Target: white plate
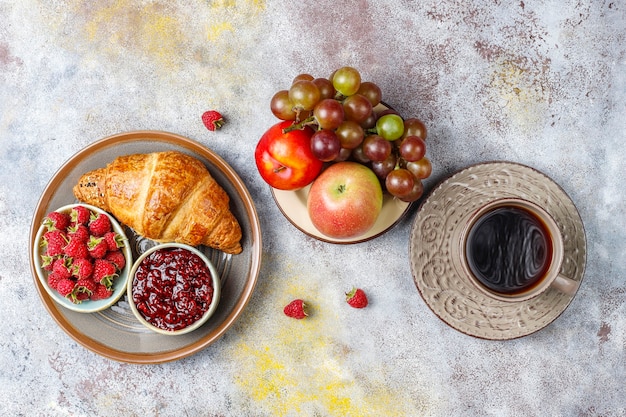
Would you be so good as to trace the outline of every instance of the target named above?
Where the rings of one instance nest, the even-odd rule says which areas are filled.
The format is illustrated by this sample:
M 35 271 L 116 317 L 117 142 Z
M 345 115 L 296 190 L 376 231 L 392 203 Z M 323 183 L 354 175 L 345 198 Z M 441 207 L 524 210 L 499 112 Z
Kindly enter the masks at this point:
M 399 222 L 408 211 L 412 203 L 407 203 L 392 197 L 389 193 L 384 193 L 383 205 L 382 210 L 375 224 L 368 232 L 355 238 L 343 239 L 332 238 L 323 234 L 316 229 L 309 217 L 307 207 L 307 198 L 310 187 L 310 185 L 299 190 L 293 191 L 287 191 L 271 188 L 273 197 L 277 205 L 285 217 L 297 228 L 304 233 L 319 240 L 331 243 L 344 244 L 352 244 L 367 241 L 379 236 L 389 230 Z

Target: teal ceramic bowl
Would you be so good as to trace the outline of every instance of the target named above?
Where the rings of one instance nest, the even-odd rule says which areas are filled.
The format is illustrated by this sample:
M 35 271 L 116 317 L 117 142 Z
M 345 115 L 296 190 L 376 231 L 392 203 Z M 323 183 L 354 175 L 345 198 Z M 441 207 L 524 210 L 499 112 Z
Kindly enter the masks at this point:
M 86 204 L 81 203 L 64 206 L 54 211 L 63 212 L 70 212 L 73 207 L 81 205 L 89 209 L 93 212 L 101 213 L 107 215 L 110 219 L 113 230 L 122 236 L 122 241 L 124 245 L 121 249 L 126 259 L 125 266 L 113 282 L 113 293 L 109 298 L 98 300 L 85 300 L 77 304 L 60 294 L 49 286 L 47 277 L 49 273 L 42 266 L 42 259 L 45 249 L 41 247 L 42 238 L 46 231 L 46 227 L 42 223 L 37 232 L 32 250 L 33 254 L 34 265 L 37 276 L 43 287 L 51 298 L 61 306 L 70 310 L 82 313 L 91 313 L 101 311 L 109 308 L 118 302 L 119 299 L 125 294 L 129 275 L 133 263 L 132 254 L 127 237 L 122 227 L 111 215 L 96 207 Z

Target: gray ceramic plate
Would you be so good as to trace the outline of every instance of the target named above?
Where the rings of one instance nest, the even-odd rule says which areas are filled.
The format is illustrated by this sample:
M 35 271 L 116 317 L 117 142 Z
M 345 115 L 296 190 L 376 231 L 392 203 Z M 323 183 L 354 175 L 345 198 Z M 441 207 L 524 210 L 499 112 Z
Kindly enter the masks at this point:
M 57 171 L 46 187 L 36 207 L 31 226 L 30 241 L 32 247 L 38 227 L 46 214 L 59 207 L 76 202 L 71 189 L 82 174 L 96 168 L 103 167 L 117 156 L 136 153 L 146 153 L 165 150 L 177 150 L 191 155 L 204 162 L 211 174 L 228 194 L 231 200 L 231 210 L 240 223 L 243 233 L 242 243 L 243 253 L 236 255 L 228 255 L 210 248 L 200 247 L 217 268 L 221 278 L 222 292 L 218 309 L 208 322 L 194 332 L 174 337 L 154 333 L 142 326 L 133 315 L 125 295 L 111 308 L 101 312 L 89 314 L 73 312 L 55 302 L 48 294 L 37 277 L 31 253 L 31 266 L 35 285 L 45 307 L 61 328 L 76 341 L 91 351 L 117 361 L 135 363 L 158 363 L 176 360 L 191 355 L 210 345 L 223 335 L 242 313 L 254 290 L 260 269 L 262 245 L 260 223 L 252 198 L 240 177 L 223 159 L 204 146 L 190 139 L 170 133 L 153 131 L 138 131 L 115 135 L 95 142 L 72 157 Z M 135 236 L 131 229 L 126 229 L 135 257 L 151 246 L 154 242 Z
M 543 207 L 556 221 L 563 234 L 565 252 L 561 272 L 576 281 L 582 281 L 586 262 L 586 240 L 583 224 L 575 205 L 561 188 L 548 177 L 534 169 L 520 164 L 505 162 L 493 162 L 472 166 L 458 172 L 435 187 L 419 208 L 411 229 L 409 251 L 411 267 L 415 283 L 422 297 L 434 313 L 451 327 L 466 334 L 484 339 L 503 340 L 525 336 L 543 328 L 555 320 L 569 305 L 574 297 L 551 289 L 528 301 L 513 303 L 494 300 L 483 295 L 458 268 L 452 258 L 455 232 L 464 226 L 473 212 L 486 202 L 505 197 L 517 197 L 529 200 Z

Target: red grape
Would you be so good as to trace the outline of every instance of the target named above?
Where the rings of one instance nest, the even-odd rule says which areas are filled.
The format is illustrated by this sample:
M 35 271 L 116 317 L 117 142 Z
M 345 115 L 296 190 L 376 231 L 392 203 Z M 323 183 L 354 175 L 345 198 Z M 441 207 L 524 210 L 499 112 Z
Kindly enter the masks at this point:
M 426 144 L 420 137 L 416 136 L 408 136 L 401 140 L 399 147 L 400 156 L 407 162 L 414 162 L 419 160 L 423 158 L 426 152 Z
M 404 121 L 404 125 L 405 131 L 402 137 L 413 136 L 417 136 L 424 140 L 426 140 L 427 135 L 427 131 L 426 127 L 422 121 L 416 118 L 409 118 Z
M 414 162 L 408 162 L 406 165 L 406 169 L 408 169 L 415 177 L 419 179 L 423 179 L 427 178 L 431 175 L 432 171 L 432 166 L 430 161 L 426 156 L 418 161 Z
M 388 192 L 401 199 L 410 195 L 413 189 L 416 179 L 411 172 L 403 168 L 397 168 L 388 174 L 385 181 L 385 185 Z
M 336 133 L 340 141 L 343 148 L 353 149 L 360 145 L 363 141 L 364 137 L 364 131 L 362 127 L 357 123 L 353 121 L 344 121 L 336 128 Z
M 294 105 L 294 106 L 304 110 L 312 110 L 319 101 L 320 99 L 320 93 L 318 88 L 312 81 L 304 80 L 298 80 L 289 88 L 289 99 Z
M 392 143 L 380 136 L 374 134 L 366 136 L 363 142 L 362 148 L 365 155 L 371 161 L 382 161 L 386 159 L 391 153 L 392 149 Z
M 340 102 L 334 99 L 323 99 L 317 104 L 313 110 L 313 114 L 320 128 L 324 129 L 333 130 L 339 127 L 339 125 L 344 121 L 344 109 Z
M 367 98 L 370 102 L 373 108 L 380 103 L 382 99 L 382 94 L 381 90 L 377 85 L 372 82 L 362 82 L 359 89 L 357 93 Z
M 371 163 L 371 167 L 374 172 L 381 180 L 385 180 L 385 179 L 390 172 L 394 170 L 395 166 L 396 166 L 397 160 L 396 156 L 392 153 L 385 160 L 381 161 L 376 161 Z
M 320 98 L 323 99 L 330 98 L 334 98 L 336 94 L 336 91 L 331 81 L 327 79 L 323 78 L 317 78 L 312 81 L 318 88 L 320 92 Z
M 345 119 L 355 121 L 360 124 L 367 120 L 367 119 L 372 113 L 372 106 L 368 99 L 360 94 L 355 94 L 348 97 L 343 101 L 343 106 L 345 114 Z
M 406 195 L 399 199 L 405 202 L 412 202 L 417 200 L 422 196 L 424 191 L 424 187 L 422 181 L 418 179 L 415 179 L 413 187 L 410 192 Z
M 316 158 L 324 162 L 328 162 L 337 158 L 340 154 L 341 146 L 340 142 L 333 130 L 320 130 L 315 132 L 311 138 L 311 151 Z
M 275 93 L 271 100 L 270 107 L 273 114 L 278 118 L 282 120 L 294 120 L 296 117 L 296 113 L 293 108 L 294 107 L 289 99 L 288 90 L 282 90 Z

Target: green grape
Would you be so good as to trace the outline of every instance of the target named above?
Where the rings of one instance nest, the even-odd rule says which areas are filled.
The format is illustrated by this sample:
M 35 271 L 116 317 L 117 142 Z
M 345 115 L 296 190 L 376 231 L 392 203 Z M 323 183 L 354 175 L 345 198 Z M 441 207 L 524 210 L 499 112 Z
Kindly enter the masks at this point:
M 332 77 L 332 81 L 333 85 L 338 92 L 344 96 L 350 96 L 356 93 L 360 87 L 361 79 L 360 73 L 355 68 L 349 67 L 342 67 L 335 72 Z
M 313 110 L 313 114 L 320 128 L 324 129 L 333 130 L 337 128 L 344 120 L 344 109 L 340 102 L 334 99 L 329 98 L 319 101 Z
M 320 93 L 318 88 L 312 81 L 304 80 L 298 80 L 289 88 L 289 100 L 293 103 L 294 107 L 304 110 L 312 110 L 319 101 L 320 99 Z
M 274 94 L 271 100 L 270 104 L 270 108 L 272 112 L 278 119 L 285 120 L 295 120 L 297 114 L 294 110 L 294 106 L 289 99 L 289 94 L 287 90 L 281 90 Z
M 400 138 L 404 131 L 404 124 L 402 119 L 399 115 L 395 114 L 386 114 L 378 118 L 376 125 L 377 133 L 381 136 L 385 138 L 386 140 L 393 141 Z
M 373 108 L 381 102 L 382 98 L 382 93 L 380 88 L 374 83 L 369 81 L 367 82 L 362 82 L 357 93 L 367 98 L 370 102 Z

